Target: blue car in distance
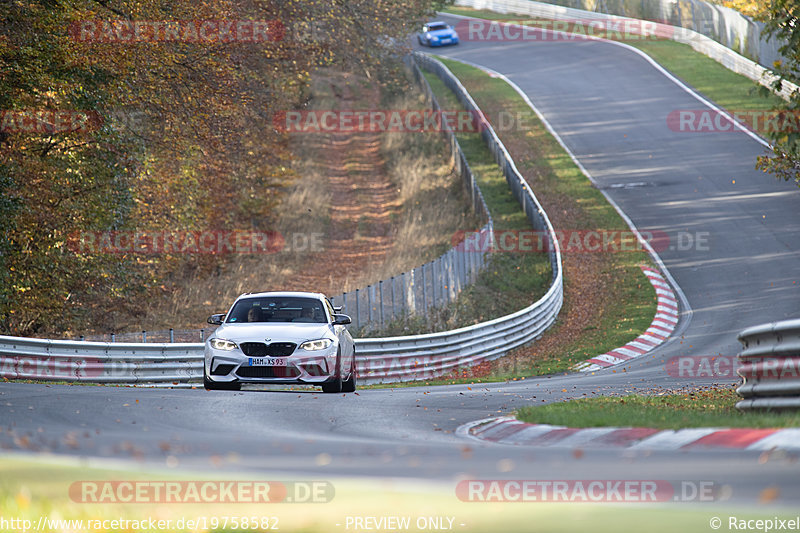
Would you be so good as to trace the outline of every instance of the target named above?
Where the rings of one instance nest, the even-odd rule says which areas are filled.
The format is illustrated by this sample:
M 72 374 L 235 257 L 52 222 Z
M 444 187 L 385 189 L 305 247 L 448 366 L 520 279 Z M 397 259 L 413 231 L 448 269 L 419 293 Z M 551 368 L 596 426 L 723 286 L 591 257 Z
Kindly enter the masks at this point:
M 436 46 L 455 45 L 459 44 L 459 38 L 457 32 L 449 25 L 444 22 L 438 21 L 430 22 L 424 25 L 422 32 L 418 34 L 419 43 L 424 46 L 428 46 L 432 47 Z

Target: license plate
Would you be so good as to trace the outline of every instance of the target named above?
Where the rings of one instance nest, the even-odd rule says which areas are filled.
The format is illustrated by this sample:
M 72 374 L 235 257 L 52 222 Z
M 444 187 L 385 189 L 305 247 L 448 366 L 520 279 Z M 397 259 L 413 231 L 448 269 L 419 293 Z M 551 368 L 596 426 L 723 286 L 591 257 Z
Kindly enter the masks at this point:
M 280 366 L 284 367 L 287 366 L 287 360 L 282 358 L 275 358 L 265 357 L 263 358 L 249 358 L 248 366 Z
M 451 43 L 451 39 L 447 38 L 446 39 L 442 39 L 442 41 L 440 42 L 447 44 L 447 43 Z

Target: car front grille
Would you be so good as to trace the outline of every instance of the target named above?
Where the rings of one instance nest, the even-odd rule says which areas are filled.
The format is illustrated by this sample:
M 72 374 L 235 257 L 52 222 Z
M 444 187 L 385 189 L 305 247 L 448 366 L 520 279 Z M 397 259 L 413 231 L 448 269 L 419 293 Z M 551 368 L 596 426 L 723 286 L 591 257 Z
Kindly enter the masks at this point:
M 295 368 L 291 367 L 255 366 L 241 366 L 236 372 L 237 375 L 243 378 L 293 378 L 299 376 L 299 371 Z
M 283 342 L 278 342 L 269 344 L 258 342 L 245 342 L 240 344 L 240 347 L 245 355 L 252 357 L 282 357 L 291 355 L 295 350 L 297 345 L 295 343 Z

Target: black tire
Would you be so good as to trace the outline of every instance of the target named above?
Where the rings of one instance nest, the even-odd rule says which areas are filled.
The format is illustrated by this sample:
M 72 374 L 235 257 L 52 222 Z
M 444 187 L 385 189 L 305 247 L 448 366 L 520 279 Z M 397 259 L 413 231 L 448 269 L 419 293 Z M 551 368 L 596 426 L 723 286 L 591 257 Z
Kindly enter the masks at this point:
M 351 393 L 356 391 L 357 385 L 357 377 L 355 359 L 355 350 L 354 348 L 351 361 L 351 365 L 350 374 L 347 380 L 342 383 L 342 392 L 347 393 Z
M 204 375 L 204 388 L 207 390 L 230 390 L 237 391 L 241 390 L 241 383 L 237 382 L 224 383 L 218 382 L 214 382 L 210 380 Z
M 338 393 L 342 392 L 342 388 L 341 359 L 340 352 L 337 356 L 337 369 L 335 373 L 335 379 L 327 383 L 322 383 L 322 389 L 323 393 Z

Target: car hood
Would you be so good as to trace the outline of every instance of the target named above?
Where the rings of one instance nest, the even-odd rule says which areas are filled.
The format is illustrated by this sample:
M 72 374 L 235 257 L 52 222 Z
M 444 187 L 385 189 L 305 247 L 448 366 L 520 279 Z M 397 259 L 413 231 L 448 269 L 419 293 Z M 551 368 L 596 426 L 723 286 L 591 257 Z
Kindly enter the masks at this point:
M 225 323 L 214 332 L 213 337 L 239 342 L 265 342 L 267 338 L 271 342 L 293 342 L 299 344 L 306 341 L 322 338 L 336 339 L 335 335 L 328 324 L 310 323 L 249 323 L 229 324 Z
M 443 29 L 441 30 L 437 30 L 426 32 L 433 36 L 439 38 L 455 37 L 457 35 L 455 31 L 451 29 Z

